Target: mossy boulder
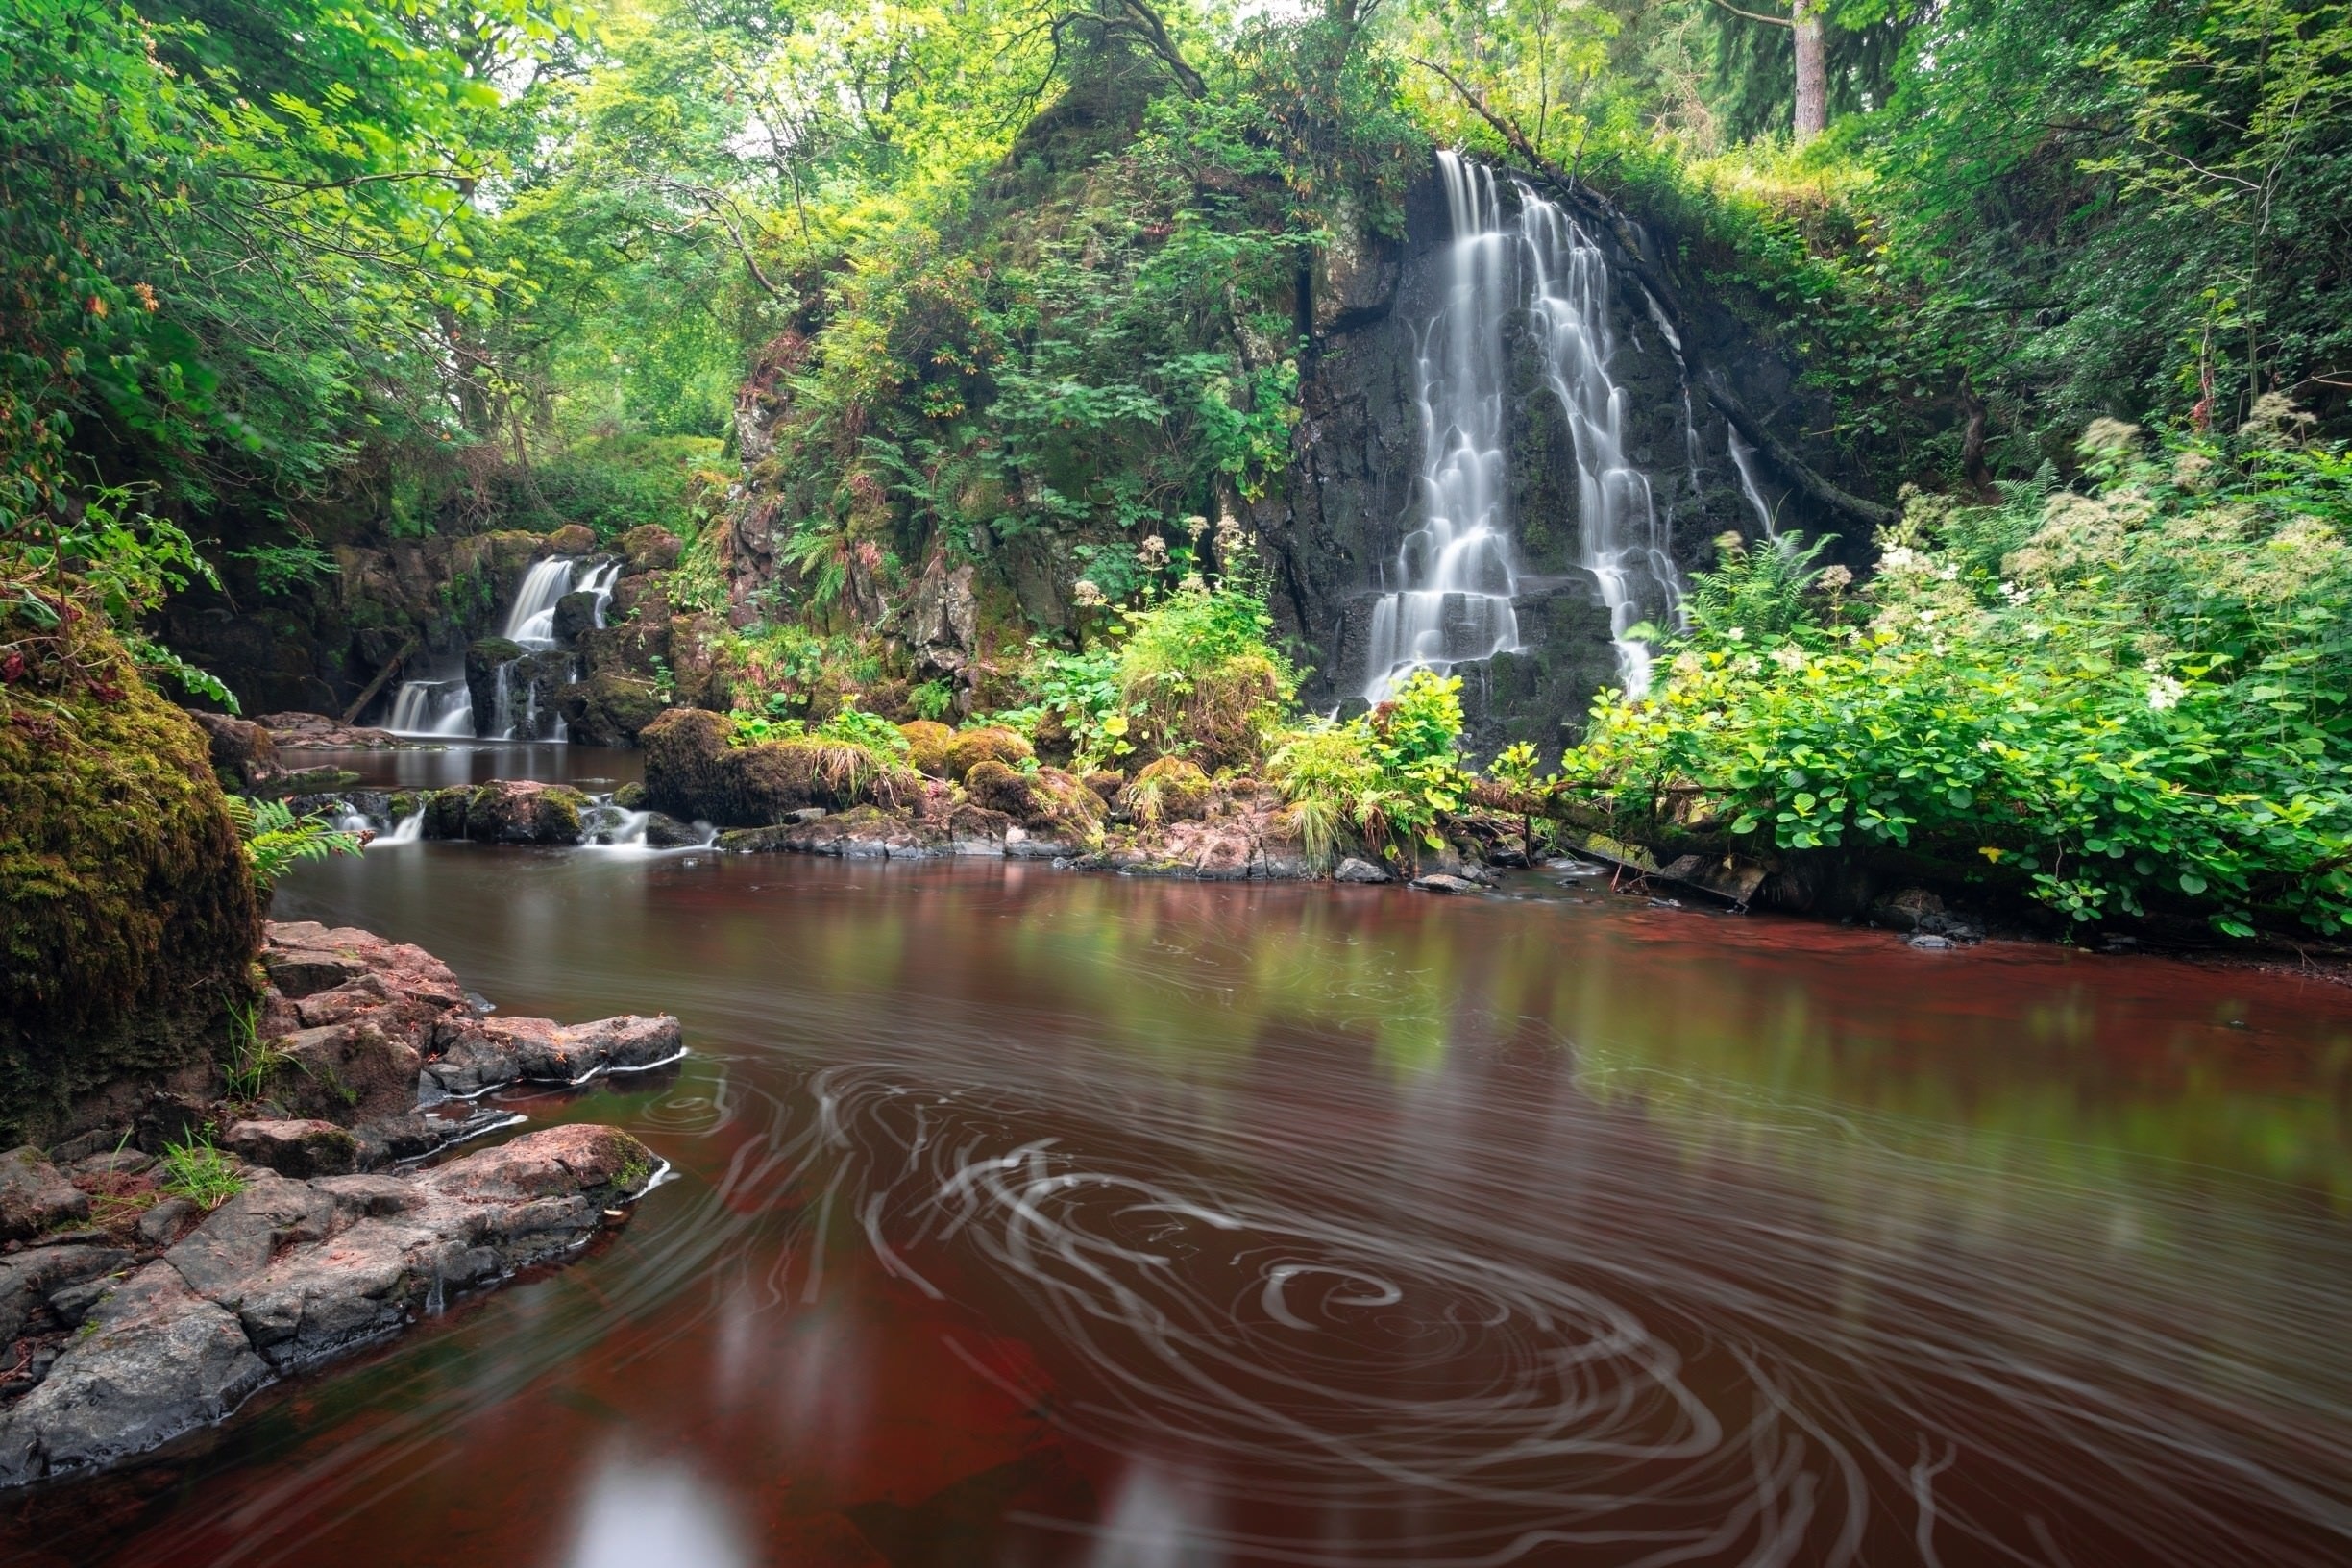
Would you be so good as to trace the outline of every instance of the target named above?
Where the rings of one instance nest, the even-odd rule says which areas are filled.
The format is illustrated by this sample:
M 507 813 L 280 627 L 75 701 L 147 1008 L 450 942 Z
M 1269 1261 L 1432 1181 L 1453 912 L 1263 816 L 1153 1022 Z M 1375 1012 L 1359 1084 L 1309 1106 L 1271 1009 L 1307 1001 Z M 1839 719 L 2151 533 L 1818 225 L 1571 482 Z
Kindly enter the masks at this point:
M 1217 790 L 1199 766 L 1186 758 L 1164 757 L 1145 766 L 1116 797 L 1116 807 L 1130 819 L 1147 827 L 1172 821 L 1198 821 L 1206 817 Z
M 1034 751 L 1029 742 L 1016 731 L 998 726 L 989 726 L 957 732 L 946 747 L 944 761 L 947 777 L 963 781 L 974 766 L 984 761 L 994 762 L 1016 768 L 1034 759 Z
M 930 776 L 943 778 L 947 776 L 947 754 L 957 735 L 949 726 L 936 722 L 919 720 L 900 724 L 899 729 L 909 743 L 909 762 L 918 771 Z
M 1068 843 L 1090 845 L 1100 839 L 1103 809 L 1099 797 L 1071 774 L 1048 767 L 1026 774 L 992 758 L 974 763 L 966 776 L 965 789 L 972 804 L 1010 818 L 1027 830 Z
M 600 670 L 584 680 L 564 687 L 557 701 L 572 738 L 580 744 L 620 747 L 636 744 L 642 731 L 668 709 L 653 680 L 614 670 Z
M 427 801 L 423 838 L 446 840 L 465 839 L 479 843 L 535 845 L 576 844 L 581 840 L 587 797 L 576 789 L 536 781 L 503 780 L 434 791 Z
M 551 531 L 542 537 L 534 553 L 540 559 L 585 556 L 597 551 L 598 541 L 593 530 L 581 524 L 571 524 Z
M 110 1087 L 203 1083 L 233 1005 L 252 999 L 262 910 L 214 773 L 208 737 L 189 717 L 146 687 L 111 639 L 85 629 L 77 654 L 101 663 L 96 680 L 60 693 L 0 686 L 0 1141 L 44 1138 L 64 1130 Z
M 865 803 L 905 808 L 922 798 L 923 779 L 912 770 L 848 743 L 800 737 L 742 747 L 731 746 L 732 724 L 723 716 L 698 709 L 673 709 L 648 726 L 639 739 L 646 752 L 645 799 L 651 808 L 681 819 L 705 821 L 723 827 L 768 827 L 808 807 L 838 809 Z
M 674 567 L 682 550 L 682 542 L 678 535 L 659 525 L 648 524 L 628 530 L 620 536 L 617 545 L 625 560 L 627 573 L 636 574 L 669 570 Z

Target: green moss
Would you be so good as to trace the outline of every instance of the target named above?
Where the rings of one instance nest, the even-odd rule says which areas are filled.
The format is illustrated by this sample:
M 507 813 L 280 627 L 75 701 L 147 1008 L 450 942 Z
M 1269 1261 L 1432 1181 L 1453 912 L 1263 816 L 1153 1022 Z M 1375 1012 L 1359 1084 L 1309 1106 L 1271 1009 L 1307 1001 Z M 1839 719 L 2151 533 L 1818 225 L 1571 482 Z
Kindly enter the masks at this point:
M 110 640 L 93 633 L 88 647 L 115 664 L 99 685 L 59 698 L 0 687 L 0 1137 L 18 1142 L 63 1124 L 75 1101 L 118 1079 L 161 1082 L 182 1069 L 211 1061 L 232 1004 L 252 997 L 251 962 L 259 942 L 261 909 L 209 762 L 207 739 L 187 716 L 147 689 Z

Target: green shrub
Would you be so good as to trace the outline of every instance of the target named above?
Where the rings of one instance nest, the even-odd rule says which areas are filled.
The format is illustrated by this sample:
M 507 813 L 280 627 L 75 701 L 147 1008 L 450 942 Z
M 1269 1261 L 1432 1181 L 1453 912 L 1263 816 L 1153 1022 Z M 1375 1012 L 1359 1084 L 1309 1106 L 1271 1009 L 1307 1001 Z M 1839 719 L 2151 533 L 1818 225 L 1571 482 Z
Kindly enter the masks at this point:
M 1345 724 L 1318 720 L 1284 738 L 1268 761 L 1268 773 L 1283 790 L 1311 863 L 1327 867 L 1351 832 L 1388 859 L 1417 858 L 1419 846 L 1442 850 L 1445 842 L 1435 829 L 1440 819 L 1460 809 L 1468 781 L 1458 766 L 1456 747 L 1461 726 L 1460 679 L 1423 670 L 1410 674 L 1391 700 Z
M 1644 700 L 1604 696 L 1584 745 L 1564 758 L 1563 772 L 1633 819 L 1710 826 L 1785 849 L 1896 846 L 2007 879 L 2077 922 L 2168 908 L 2199 914 L 2234 936 L 2285 920 L 2332 934 L 2352 930 L 2352 453 L 2184 443 L 2146 456 L 2130 428 L 2100 422 L 2085 439 L 2095 492 L 2022 487 L 1991 508 L 1915 497 L 1901 525 L 1883 535 L 1879 572 L 1850 618 L 1823 611 L 1773 636 L 1710 618 L 1678 647 L 1665 681 Z

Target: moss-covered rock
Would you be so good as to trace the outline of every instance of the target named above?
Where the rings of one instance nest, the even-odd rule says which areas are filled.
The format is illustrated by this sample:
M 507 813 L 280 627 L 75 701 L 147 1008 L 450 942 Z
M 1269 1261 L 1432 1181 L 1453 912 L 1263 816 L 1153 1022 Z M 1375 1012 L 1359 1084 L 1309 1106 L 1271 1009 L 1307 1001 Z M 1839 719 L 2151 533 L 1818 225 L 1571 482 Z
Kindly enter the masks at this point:
M 1002 762 L 983 758 L 967 772 L 965 788 L 974 805 L 1011 818 L 1025 829 L 1067 843 L 1090 845 L 1100 838 L 1103 810 L 1099 797 L 1076 778 L 1057 769 L 1045 768 L 1029 774 L 1020 772 Z
M 1172 821 L 1198 821 L 1206 816 L 1217 790 L 1198 765 L 1185 758 L 1164 757 L 1146 765 L 1118 795 L 1115 805 L 1131 820 L 1147 827 Z
M 723 827 L 763 827 L 814 806 L 837 810 L 868 802 L 901 808 L 922 799 L 924 780 L 913 771 L 848 743 L 813 738 L 788 739 L 737 747 L 730 744 L 732 727 L 723 716 L 698 709 L 674 709 L 647 727 L 641 735 L 646 762 L 645 800 L 654 809 L 681 819 L 705 821 Z
M 674 567 L 682 550 L 682 542 L 677 534 L 658 525 L 646 524 L 621 534 L 617 544 L 626 562 L 626 570 L 632 574 L 666 571 Z
M 85 630 L 81 654 L 108 665 L 94 682 L 61 693 L 0 686 L 0 1142 L 62 1132 L 109 1086 L 202 1082 L 226 1030 L 229 1006 L 253 996 L 252 963 L 260 942 L 261 908 L 213 770 L 207 734 L 141 682 L 111 639 Z
M 950 726 L 936 722 L 918 720 L 898 725 L 909 744 L 909 763 L 919 772 L 934 777 L 947 777 L 947 753 L 956 737 Z
M 537 558 L 575 557 L 590 554 L 599 547 L 594 531 L 582 524 L 570 524 L 550 532 L 542 537 L 535 552 Z
M 635 745 L 642 731 L 668 709 L 654 681 L 607 668 L 562 689 L 558 703 L 572 738 L 582 744 L 620 747 Z
M 1034 759 L 1034 751 L 1028 741 L 1015 731 L 1004 727 L 989 726 L 957 732 L 946 747 L 944 758 L 946 776 L 962 781 L 976 764 L 989 761 L 1015 767 Z

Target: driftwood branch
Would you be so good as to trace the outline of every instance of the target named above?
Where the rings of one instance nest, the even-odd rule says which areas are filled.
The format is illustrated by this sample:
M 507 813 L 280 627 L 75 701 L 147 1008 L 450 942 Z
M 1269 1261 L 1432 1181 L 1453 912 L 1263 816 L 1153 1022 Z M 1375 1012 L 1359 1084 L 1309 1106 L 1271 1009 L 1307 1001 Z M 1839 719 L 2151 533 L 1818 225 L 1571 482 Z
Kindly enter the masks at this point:
M 1413 61 L 1446 81 L 1462 102 L 1494 130 L 1530 171 L 1576 212 L 1614 241 L 1629 270 L 1678 330 L 1686 370 L 1701 381 L 1709 402 L 1800 494 L 1834 515 L 1874 527 L 1890 526 L 1898 517 L 1893 509 L 1847 491 L 1810 466 L 1793 448 L 1774 434 L 1734 394 L 1721 369 L 1703 365 L 1674 283 L 1653 255 L 1643 232 L 1612 201 L 1542 154 L 1508 117 L 1492 109 L 1477 90 L 1442 65 L 1417 58 Z
M 346 726 L 355 723 L 358 717 L 382 690 L 392 675 L 419 648 L 419 640 L 412 635 L 395 655 L 385 664 L 350 707 L 343 713 L 341 721 Z

